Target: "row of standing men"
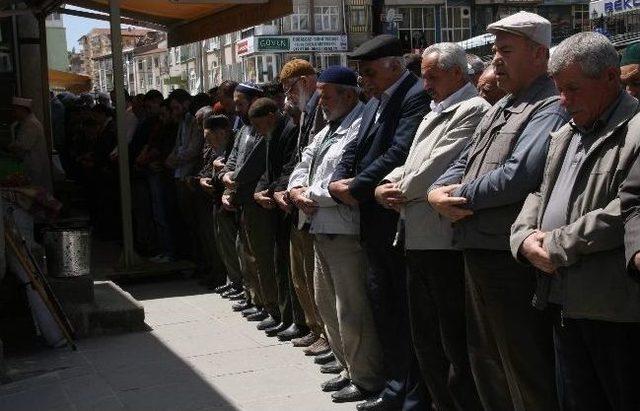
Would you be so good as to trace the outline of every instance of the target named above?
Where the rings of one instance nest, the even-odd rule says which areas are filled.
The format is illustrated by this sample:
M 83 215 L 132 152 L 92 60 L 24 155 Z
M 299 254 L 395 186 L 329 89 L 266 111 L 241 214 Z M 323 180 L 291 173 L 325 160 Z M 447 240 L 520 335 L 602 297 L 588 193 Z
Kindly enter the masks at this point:
M 465 51 L 453 43 L 438 43 L 424 50 L 421 66 L 422 81 L 405 69 L 396 37 L 381 35 L 361 45 L 349 57 L 358 62 L 358 73 L 344 67 L 331 66 L 318 75 L 305 60 L 292 60 L 279 73 L 288 102 L 285 114 L 252 83 L 239 84 L 232 93 L 242 125 L 214 163 L 209 185 L 220 190 L 214 213 L 217 246 L 228 274 L 229 283 L 217 290 L 227 297 L 241 300 L 233 306 L 270 335 L 299 345 L 325 365 L 323 370 L 340 374 L 321 385 L 336 402 L 359 401 L 358 410 L 640 410 L 635 376 L 640 365 L 640 287 L 637 268 L 640 162 L 639 102 L 621 88 L 619 56 L 607 38 L 597 33 L 579 33 L 562 42 L 550 58 L 551 24 L 534 13 L 520 12 L 487 26 L 496 36 L 491 70 L 506 97 L 488 103 L 470 81 Z M 205 134 L 229 135 L 230 123 L 215 116 L 205 121 Z

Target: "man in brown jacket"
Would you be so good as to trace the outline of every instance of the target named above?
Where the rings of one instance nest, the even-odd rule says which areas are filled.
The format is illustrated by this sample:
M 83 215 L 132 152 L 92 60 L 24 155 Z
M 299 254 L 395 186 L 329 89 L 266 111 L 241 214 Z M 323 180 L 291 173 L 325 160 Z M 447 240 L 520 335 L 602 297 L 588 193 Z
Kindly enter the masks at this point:
M 529 195 L 513 227 L 510 242 L 513 256 L 538 268 L 538 283 L 534 305 L 555 314 L 554 340 L 555 344 L 557 388 L 563 410 L 640 410 L 637 375 L 640 365 L 640 285 L 629 277 L 625 269 L 623 222 L 620 211 L 620 187 L 640 150 L 640 122 L 638 101 L 621 90 L 617 52 L 605 36 L 591 32 L 575 34 L 561 43 L 550 60 L 549 70 L 561 94 L 561 103 L 573 117 L 570 123 L 551 135 L 544 176 L 539 191 Z

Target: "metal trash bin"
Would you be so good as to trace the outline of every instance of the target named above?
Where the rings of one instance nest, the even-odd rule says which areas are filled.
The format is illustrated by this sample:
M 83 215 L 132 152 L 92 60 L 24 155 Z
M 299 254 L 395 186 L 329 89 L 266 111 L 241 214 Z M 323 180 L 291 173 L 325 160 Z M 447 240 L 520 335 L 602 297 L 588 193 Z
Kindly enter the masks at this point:
M 90 274 L 91 256 L 91 231 L 89 227 L 57 228 L 46 228 L 43 233 L 43 241 L 45 247 L 48 271 L 49 275 L 55 277 L 76 277 Z

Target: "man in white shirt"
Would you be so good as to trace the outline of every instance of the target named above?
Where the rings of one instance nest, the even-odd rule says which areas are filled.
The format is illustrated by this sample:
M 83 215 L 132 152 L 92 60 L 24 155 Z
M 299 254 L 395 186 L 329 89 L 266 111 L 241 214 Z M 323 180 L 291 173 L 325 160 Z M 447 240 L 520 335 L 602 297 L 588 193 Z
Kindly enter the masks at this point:
M 466 343 L 466 327 L 464 307 L 464 264 L 461 252 L 454 249 L 452 242 L 452 228 L 449 221 L 441 218 L 426 202 L 427 190 L 466 146 L 477 125 L 490 106 L 477 92 L 469 78 L 464 50 L 454 43 L 439 43 L 428 47 L 423 53 L 422 72 L 424 88 L 432 97 L 431 110 L 420 123 L 405 163 L 391 172 L 376 189 L 376 199 L 382 206 L 399 211 L 404 229 L 398 235 L 404 235 L 408 273 L 407 283 L 412 337 L 422 376 L 437 410 L 480 410 L 481 406 L 470 369 Z
M 333 66 L 326 69 L 318 78 L 319 102 L 327 124 L 304 150 L 301 160 L 291 175 L 288 188 L 291 199 L 311 225 L 309 231 L 314 237 L 315 264 L 314 281 L 315 298 L 332 349 L 338 362 L 344 369 L 341 375 L 322 384 L 323 391 L 336 391 L 331 397 L 336 402 L 355 401 L 364 399 L 383 387 L 381 352 L 366 291 L 366 280 L 367 262 L 359 237 L 360 232 L 358 207 L 339 203 L 329 194 L 328 186 L 336 166 L 340 160 L 346 146 L 357 137 L 364 105 L 358 100 L 357 75 L 350 69 L 338 66 Z

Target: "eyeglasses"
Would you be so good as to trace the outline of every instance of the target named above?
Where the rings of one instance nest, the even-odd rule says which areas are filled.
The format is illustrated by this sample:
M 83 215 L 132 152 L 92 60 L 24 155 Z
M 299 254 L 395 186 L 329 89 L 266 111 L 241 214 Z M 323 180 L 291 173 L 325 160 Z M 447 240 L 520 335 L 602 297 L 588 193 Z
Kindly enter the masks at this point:
M 284 90 L 285 95 L 289 95 L 290 94 L 292 90 L 295 86 L 302 78 L 303 77 L 298 77 L 289 87 Z

